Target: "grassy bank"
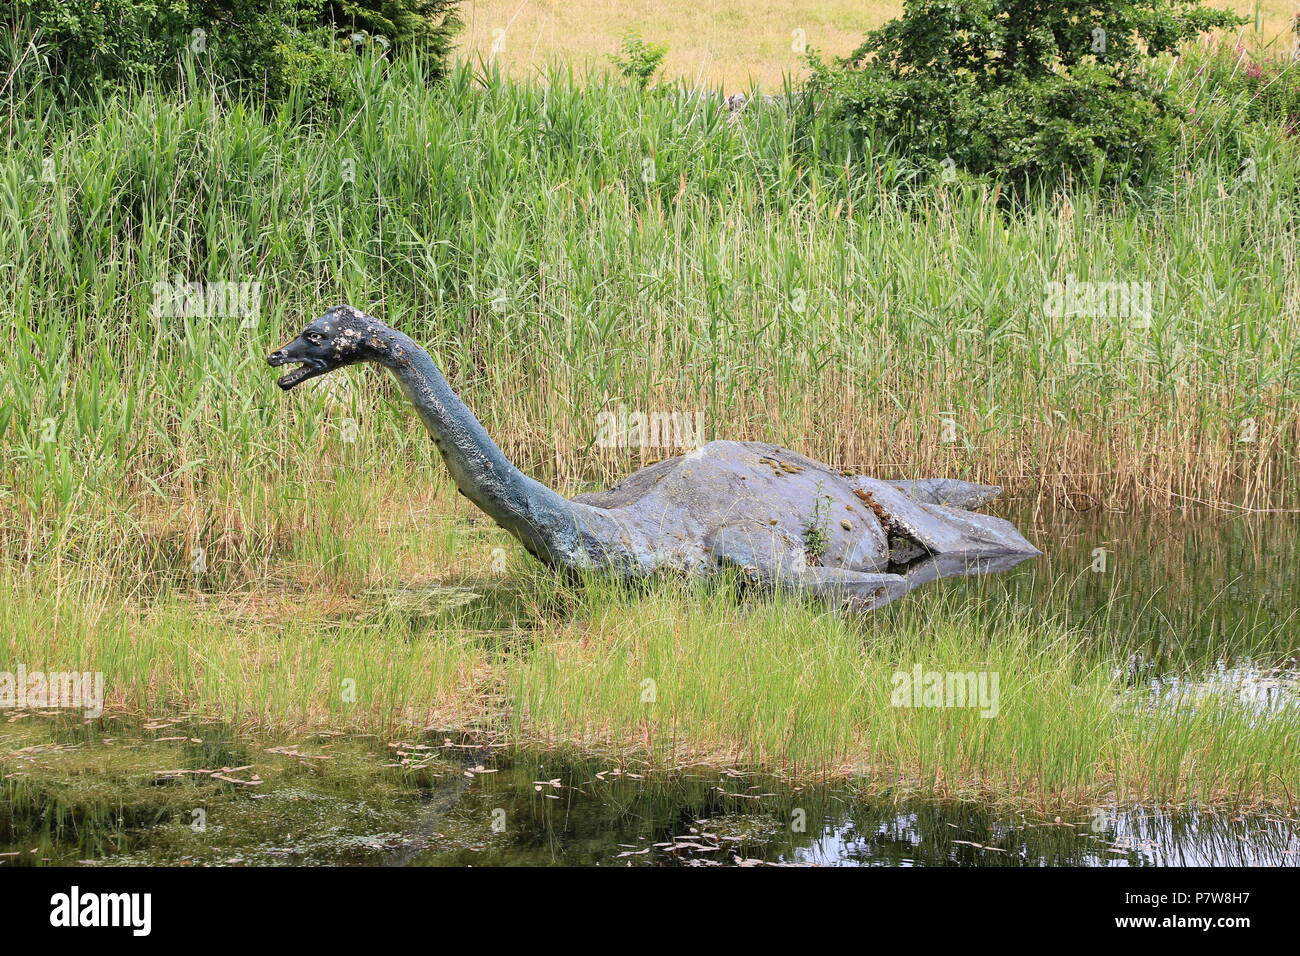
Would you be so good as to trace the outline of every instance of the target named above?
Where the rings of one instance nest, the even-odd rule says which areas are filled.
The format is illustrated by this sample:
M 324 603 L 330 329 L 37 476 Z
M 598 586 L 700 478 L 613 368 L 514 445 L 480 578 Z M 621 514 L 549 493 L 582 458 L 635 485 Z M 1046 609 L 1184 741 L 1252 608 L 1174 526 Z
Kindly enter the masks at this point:
M 1300 764 L 1293 745 L 1300 721 L 1294 702 L 1260 711 L 1243 706 L 1233 683 L 1190 684 L 1163 696 L 1131 682 L 1114 650 L 1048 613 L 1033 616 L 1004 602 L 963 599 L 900 603 L 863 621 L 847 621 L 789 601 L 738 600 L 733 592 L 672 586 L 635 594 L 599 582 L 571 591 L 525 569 L 494 580 L 483 567 L 480 579 L 465 573 L 456 586 L 365 590 L 346 598 L 293 589 L 204 595 L 181 590 L 134 602 L 90 579 L 3 581 L 9 601 L 0 611 L 0 670 L 79 670 L 104 672 L 110 713 L 150 721 L 186 713 L 216 720 L 253 740 L 319 731 L 406 735 L 465 731 L 495 745 L 608 756 L 659 769 L 700 765 L 763 768 L 790 775 L 855 778 L 865 790 L 981 798 L 1053 807 L 1115 801 L 1219 805 L 1290 804 Z M 899 673 L 979 674 L 993 694 L 965 700 L 897 697 Z

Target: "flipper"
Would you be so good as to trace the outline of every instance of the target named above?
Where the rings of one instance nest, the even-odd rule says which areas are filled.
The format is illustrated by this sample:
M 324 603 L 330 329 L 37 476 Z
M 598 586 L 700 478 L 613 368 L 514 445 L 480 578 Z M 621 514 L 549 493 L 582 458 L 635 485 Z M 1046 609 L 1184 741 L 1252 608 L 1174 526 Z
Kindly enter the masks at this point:
M 889 532 L 916 542 L 932 555 L 968 555 L 975 558 L 1015 554 L 1029 556 L 1040 554 L 1011 523 L 993 516 L 944 505 L 923 503 L 891 483 L 856 475 L 851 480 L 859 497 L 868 503 Z
M 916 586 L 900 575 L 858 571 L 813 566 L 795 574 L 780 577 L 773 584 L 779 589 L 806 595 L 852 611 L 867 611 L 874 610 L 900 597 Z

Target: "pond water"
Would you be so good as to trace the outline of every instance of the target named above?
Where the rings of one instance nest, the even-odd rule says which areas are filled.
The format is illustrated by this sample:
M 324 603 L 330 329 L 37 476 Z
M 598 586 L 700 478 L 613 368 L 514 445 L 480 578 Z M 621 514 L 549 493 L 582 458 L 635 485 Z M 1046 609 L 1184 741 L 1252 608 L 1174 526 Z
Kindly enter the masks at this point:
M 1036 866 L 1295 865 L 1300 856 L 1300 821 L 1266 813 L 1237 814 L 1148 808 L 1098 808 L 1067 818 L 968 803 L 867 799 L 840 785 L 794 785 L 771 776 L 712 771 L 641 775 L 608 761 L 549 762 L 449 743 L 415 751 L 343 738 L 316 740 L 273 756 L 212 744 L 222 729 L 198 724 L 175 729 L 205 743 L 164 754 L 162 744 L 141 738 L 66 744 L 71 761 L 43 779 L 10 779 L 0 818 L 0 861 L 6 865 L 672 865 Z M 141 755 L 170 771 L 231 766 L 222 781 L 195 774 L 168 776 L 145 770 Z M 91 787 L 75 780 L 80 769 L 94 765 L 101 775 Z
M 12 712 L 0 724 L 0 866 L 53 864 L 686 865 L 961 865 L 1034 866 L 1295 865 L 1300 858 L 1300 821 L 1273 812 L 1231 813 L 1149 807 L 1098 807 L 1066 817 L 1023 808 L 863 796 L 849 784 L 803 784 L 737 769 L 645 774 L 596 755 L 566 758 L 489 749 L 451 733 L 399 740 L 316 734 L 279 747 L 237 738 L 222 724 L 188 718 L 166 727 L 83 725 L 50 715 Z M 1121 515 L 1042 519 L 1026 513 L 1015 520 L 1047 554 L 999 576 L 942 580 L 899 601 L 942 600 L 954 588 L 966 600 L 1009 600 L 1054 612 L 1094 634 L 1100 651 L 1116 662 L 1134 694 L 1161 695 L 1230 682 L 1245 707 L 1269 708 L 1294 701 L 1300 580 L 1294 570 L 1300 524 L 1288 517 L 1148 521 Z
M 955 591 L 971 599 L 1004 599 L 1041 612 L 1048 610 L 1094 635 L 1100 653 L 1126 662 L 1126 674 L 1135 689 L 1157 691 L 1179 682 L 1202 680 L 1248 685 L 1259 681 L 1257 702 L 1262 705 L 1282 700 L 1272 691 L 1294 689 L 1295 666 L 1300 645 L 1300 579 L 1295 562 L 1300 550 L 1300 515 L 1211 515 L 1151 517 L 1142 515 L 1103 514 L 1039 517 L 1028 511 L 1012 517 L 1045 555 L 988 578 L 946 579 L 907 599 L 933 600 L 943 591 Z

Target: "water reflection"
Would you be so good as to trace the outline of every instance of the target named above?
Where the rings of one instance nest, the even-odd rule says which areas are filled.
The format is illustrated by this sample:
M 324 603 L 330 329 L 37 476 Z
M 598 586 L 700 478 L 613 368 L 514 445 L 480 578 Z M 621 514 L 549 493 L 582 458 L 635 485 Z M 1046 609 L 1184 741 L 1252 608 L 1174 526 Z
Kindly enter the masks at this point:
M 1300 674 L 1293 668 L 1293 660 L 1284 667 L 1270 667 L 1248 663 L 1232 666 L 1219 662 L 1206 673 L 1195 678 L 1188 678 L 1173 674 L 1152 677 L 1134 691 L 1151 701 L 1174 703 L 1182 707 L 1195 707 L 1203 702 L 1212 707 L 1231 705 L 1259 713 L 1280 711 L 1287 708 L 1300 707 Z
M 1045 555 L 994 577 L 943 580 L 909 597 L 909 601 L 938 600 L 955 592 L 965 599 L 1005 599 L 1038 615 L 1051 613 L 1091 634 L 1100 651 L 1130 663 L 1129 677 L 1135 685 L 1166 674 L 1193 675 L 1243 665 L 1260 672 L 1295 666 L 1300 618 L 1300 578 L 1294 567 L 1300 549 L 1300 520 L 1293 516 L 1174 516 L 1156 521 L 1128 514 L 1043 515 L 1010 513 L 1006 515 L 1045 551 Z
M 896 578 L 889 583 L 878 588 L 875 597 L 863 605 L 866 609 L 873 610 L 878 609 L 930 583 L 941 579 L 974 577 L 1005 572 L 1037 556 L 1022 554 L 1009 554 L 975 557 L 959 554 L 936 554 L 925 556 L 910 563 L 903 568 L 890 571 Z
M 604 761 L 540 759 L 449 741 L 381 746 L 373 739 L 326 736 L 291 749 L 243 745 L 215 725 L 174 728 L 207 740 L 181 748 L 127 733 L 105 738 L 72 726 L 0 782 L 0 865 L 601 865 L 714 866 L 718 865 L 1035 866 L 1295 865 L 1300 849 L 1296 820 L 1272 814 L 1101 807 L 1058 815 L 1011 810 L 975 803 L 865 798 L 847 785 L 796 785 L 780 778 L 734 771 L 681 772 L 648 776 Z M 229 760 L 256 766 L 257 787 L 223 783 L 192 768 L 223 766 Z
M 827 865 L 1059 866 L 1294 866 L 1300 843 L 1293 821 L 1263 816 L 1232 816 L 1193 812 L 1170 813 L 1141 808 L 1119 811 L 1099 808 L 1089 820 L 1066 822 L 998 819 L 979 807 L 944 807 L 935 812 L 934 808 L 832 824 L 808 847 L 795 851 L 794 862 Z
M 476 846 L 448 850 L 433 846 L 406 861 L 429 865 L 534 864 L 712 866 L 720 865 L 991 866 L 1196 866 L 1295 865 L 1300 849 L 1297 821 L 1263 814 L 1230 815 L 1192 811 L 1170 812 L 1148 808 L 1098 808 L 1085 815 L 1063 818 L 999 810 L 972 803 L 865 801 L 833 787 L 794 789 L 773 778 L 700 774 L 648 781 L 606 775 L 536 792 L 530 780 L 521 793 L 521 770 L 508 770 L 467 795 L 450 817 L 469 821 L 489 818 L 495 809 L 508 827 Z

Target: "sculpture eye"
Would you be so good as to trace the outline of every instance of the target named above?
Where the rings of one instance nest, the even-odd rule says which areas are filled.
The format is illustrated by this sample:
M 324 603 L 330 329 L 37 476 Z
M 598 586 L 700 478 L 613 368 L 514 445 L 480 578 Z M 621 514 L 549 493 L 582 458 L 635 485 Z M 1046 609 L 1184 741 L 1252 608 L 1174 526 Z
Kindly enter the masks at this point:
M 313 331 L 307 333 L 305 337 L 310 342 L 317 345 L 321 340 L 321 335 L 318 333 Z

